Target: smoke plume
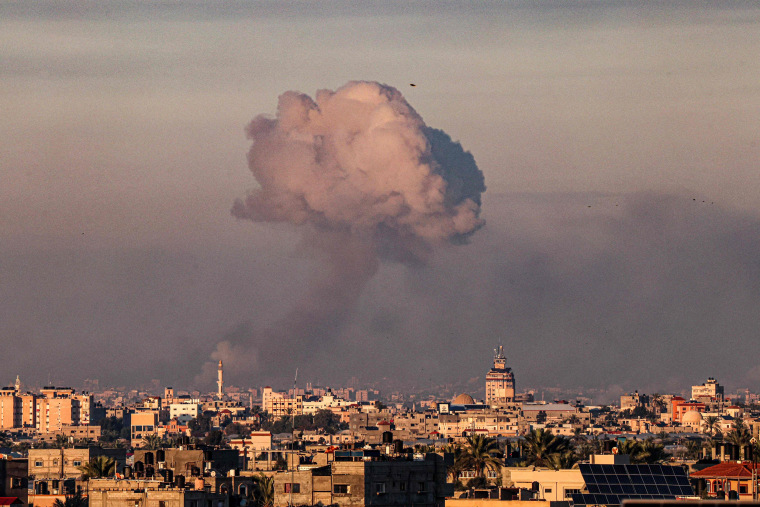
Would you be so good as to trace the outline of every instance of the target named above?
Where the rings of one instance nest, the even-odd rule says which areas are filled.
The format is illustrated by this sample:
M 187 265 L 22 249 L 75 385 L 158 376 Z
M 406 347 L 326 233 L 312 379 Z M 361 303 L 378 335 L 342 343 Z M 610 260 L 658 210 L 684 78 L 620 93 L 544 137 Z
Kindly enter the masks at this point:
M 265 332 L 253 333 L 252 343 L 220 343 L 212 359 L 243 355 L 263 365 L 262 355 L 284 353 L 295 344 L 305 345 L 334 336 L 352 313 L 365 285 L 377 271 L 381 259 L 415 265 L 425 264 L 436 245 L 463 242 L 484 223 L 479 216 L 484 179 L 472 156 L 442 131 L 430 128 L 395 88 L 372 82 L 351 82 L 335 91 L 319 90 L 314 98 L 291 90 L 280 96 L 275 118 L 259 115 L 246 128 L 252 143 L 247 162 L 260 187 L 232 205 L 233 216 L 258 222 L 283 222 L 303 227 L 303 247 L 322 263 L 317 277 L 309 284 L 303 296 L 281 322 Z

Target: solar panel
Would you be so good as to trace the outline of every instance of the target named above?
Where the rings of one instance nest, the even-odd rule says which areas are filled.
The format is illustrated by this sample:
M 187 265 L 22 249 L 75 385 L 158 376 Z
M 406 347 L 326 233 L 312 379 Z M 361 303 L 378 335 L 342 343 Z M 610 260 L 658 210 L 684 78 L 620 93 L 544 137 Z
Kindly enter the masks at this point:
M 592 505 L 606 505 L 611 506 L 620 505 L 624 499 L 675 499 L 676 496 L 693 495 L 693 491 L 684 468 L 663 465 L 602 465 L 582 464 L 579 468 L 586 484 L 587 493 L 572 494 L 573 503 L 577 506 Z

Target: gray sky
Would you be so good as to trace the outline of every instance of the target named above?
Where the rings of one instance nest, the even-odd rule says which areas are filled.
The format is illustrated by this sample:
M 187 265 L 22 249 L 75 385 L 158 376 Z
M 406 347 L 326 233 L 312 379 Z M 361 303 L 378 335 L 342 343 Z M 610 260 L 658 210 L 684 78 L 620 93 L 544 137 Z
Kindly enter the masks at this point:
M 760 9 L 754 2 L 525 2 L 494 3 L 388 2 L 226 2 L 222 4 L 110 2 L 2 2 L 0 8 L 0 336 L 11 377 L 78 385 L 87 376 L 105 383 L 138 384 L 155 377 L 166 384 L 210 386 L 206 364 L 221 342 L 251 352 L 229 367 L 229 379 L 241 385 L 284 384 L 298 365 L 303 379 L 337 383 L 349 378 L 393 377 L 415 386 L 483 376 L 494 346 L 502 340 L 520 387 L 563 384 L 679 390 L 712 375 L 730 387 L 760 388 L 760 368 L 751 353 L 760 327 L 760 81 Z M 307 253 L 298 227 L 236 220 L 229 212 L 235 199 L 258 186 L 247 166 L 244 128 L 257 114 L 274 114 L 279 94 L 294 89 L 313 96 L 320 89 L 336 89 L 351 80 L 373 80 L 398 88 L 430 127 L 441 129 L 473 154 L 487 181 L 481 213 L 487 224 L 465 244 L 439 249 L 425 267 L 384 262 L 348 313 L 324 338 L 290 343 L 309 358 L 261 357 L 267 350 L 251 338 L 259 329 L 276 327 L 296 305 L 321 264 Z

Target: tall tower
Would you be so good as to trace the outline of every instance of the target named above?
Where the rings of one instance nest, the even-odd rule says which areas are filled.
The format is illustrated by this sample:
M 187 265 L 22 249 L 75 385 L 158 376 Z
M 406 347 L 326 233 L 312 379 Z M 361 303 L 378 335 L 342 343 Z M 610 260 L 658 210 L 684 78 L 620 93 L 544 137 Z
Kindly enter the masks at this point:
M 220 360 L 218 366 L 218 378 L 217 382 L 218 386 L 218 390 L 217 395 L 220 400 L 222 398 L 224 393 L 223 390 L 224 381 L 223 380 L 223 365 L 222 360 Z
M 503 404 L 513 402 L 515 397 L 515 382 L 514 375 L 510 368 L 506 366 L 506 356 L 504 355 L 503 346 L 499 345 L 498 349 L 494 350 L 495 354 L 493 364 L 493 368 L 487 373 L 486 380 L 486 404 Z

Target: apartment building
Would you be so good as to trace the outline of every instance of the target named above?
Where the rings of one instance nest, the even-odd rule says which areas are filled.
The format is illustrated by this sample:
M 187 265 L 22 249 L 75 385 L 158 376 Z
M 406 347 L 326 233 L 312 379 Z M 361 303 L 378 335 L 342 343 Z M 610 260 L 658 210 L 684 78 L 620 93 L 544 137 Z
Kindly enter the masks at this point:
M 304 411 L 303 400 L 303 395 L 296 395 L 293 399 L 284 393 L 274 392 L 270 386 L 266 386 L 263 390 L 262 395 L 262 409 L 273 417 L 277 418 L 285 416 L 298 415 L 303 415 Z

